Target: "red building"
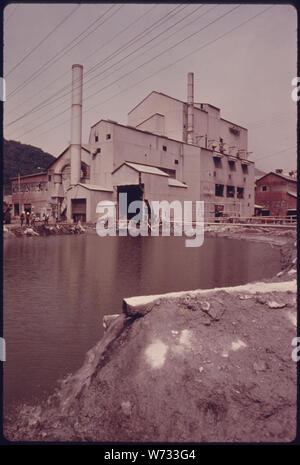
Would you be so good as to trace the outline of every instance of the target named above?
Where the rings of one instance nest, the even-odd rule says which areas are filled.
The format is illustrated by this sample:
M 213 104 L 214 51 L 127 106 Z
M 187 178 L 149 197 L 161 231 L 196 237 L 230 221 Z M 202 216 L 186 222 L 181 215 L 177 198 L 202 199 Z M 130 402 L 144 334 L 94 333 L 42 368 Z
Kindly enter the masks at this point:
M 256 214 L 260 214 L 264 216 L 276 216 L 283 217 L 297 214 L 297 181 L 296 177 L 286 175 L 282 174 L 282 170 L 277 170 L 274 172 L 270 172 L 260 177 L 256 180 L 255 193 L 255 206 Z

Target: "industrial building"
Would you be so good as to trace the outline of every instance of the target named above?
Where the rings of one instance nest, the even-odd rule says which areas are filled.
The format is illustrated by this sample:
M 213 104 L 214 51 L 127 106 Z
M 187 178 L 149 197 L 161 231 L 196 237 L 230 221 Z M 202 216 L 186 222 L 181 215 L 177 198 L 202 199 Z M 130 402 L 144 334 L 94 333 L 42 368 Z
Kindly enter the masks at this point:
M 118 201 L 118 193 L 126 191 L 129 201 L 140 199 L 150 202 L 154 200 L 204 201 L 206 218 L 221 216 L 235 216 L 248 217 L 254 214 L 254 163 L 248 160 L 247 129 L 221 118 L 220 109 L 207 103 L 194 102 L 194 73 L 188 73 L 187 92 L 187 102 L 182 101 L 154 90 L 128 113 L 128 126 L 103 118 L 91 127 L 88 143 L 82 144 L 82 101 L 83 69 L 81 65 L 72 65 L 71 143 L 49 167 L 46 173 L 13 180 L 13 205 L 21 205 L 21 209 L 29 209 L 39 216 L 48 212 L 53 218 L 87 222 L 97 222 L 96 205 L 102 200 Z
M 281 217 L 297 215 L 297 184 L 296 173 L 292 171 L 288 174 L 283 174 L 283 169 L 278 169 L 273 172 L 267 173 L 257 179 L 255 189 L 255 207 L 257 214 L 264 216 L 274 216 Z

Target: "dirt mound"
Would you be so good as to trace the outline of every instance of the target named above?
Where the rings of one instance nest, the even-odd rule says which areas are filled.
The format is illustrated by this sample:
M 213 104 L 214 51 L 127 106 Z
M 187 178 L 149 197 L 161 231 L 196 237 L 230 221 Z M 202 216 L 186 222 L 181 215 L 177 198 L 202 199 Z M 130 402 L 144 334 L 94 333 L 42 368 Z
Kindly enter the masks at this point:
M 296 433 L 296 364 L 292 359 L 292 340 L 296 335 L 296 280 L 285 283 L 261 283 L 218 290 L 202 291 L 156 299 L 144 313 L 131 307 L 131 317 L 120 315 L 110 325 L 102 341 L 89 352 L 84 367 L 66 381 L 60 390 L 42 407 L 24 408 L 17 422 L 6 420 L 4 435 L 10 440 L 146 442 L 162 442 L 293 441 Z

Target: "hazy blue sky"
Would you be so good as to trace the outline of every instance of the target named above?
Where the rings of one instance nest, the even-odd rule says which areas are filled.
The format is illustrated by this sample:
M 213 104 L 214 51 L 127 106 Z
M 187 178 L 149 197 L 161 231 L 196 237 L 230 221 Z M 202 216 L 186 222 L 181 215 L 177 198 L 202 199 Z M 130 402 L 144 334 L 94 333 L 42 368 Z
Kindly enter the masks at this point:
M 127 124 L 127 112 L 154 89 L 182 100 L 186 100 L 186 74 L 191 71 L 195 73 L 195 101 L 211 103 L 221 109 L 221 116 L 249 129 L 249 151 L 253 152 L 251 158 L 259 169 L 269 170 L 281 167 L 287 170 L 296 168 L 296 103 L 291 100 L 291 81 L 297 74 L 297 12 L 290 5 L 260 5 L 190 4 L 66 4 L 11 4 L 4 10 L 4 72 L 7 88 L 7 100 L 5 104 L 5 137 L 38 146 L 56 156 L 68 145 L 70 138 L 70 98 L 71 67 L 74 62 L 84 65 L 83 142 L 87 142 L 90 126 L 103 117 Z M 258 14 L 259 15 L 237 28 L 241 24 Z

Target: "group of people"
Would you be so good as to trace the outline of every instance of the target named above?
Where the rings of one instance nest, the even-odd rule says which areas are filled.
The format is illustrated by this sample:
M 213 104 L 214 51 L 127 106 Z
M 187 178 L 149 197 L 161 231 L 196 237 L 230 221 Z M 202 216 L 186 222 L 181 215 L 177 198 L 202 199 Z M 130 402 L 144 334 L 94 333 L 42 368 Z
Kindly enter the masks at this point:
M 25 212 L 23 211 L 20 216 L 21 227 L 22 227 L 24 223 L 24 221 L 26 226 L 30 226 L 28 225 L 34 226 L 35 222 L 37 219 L 36 215 L 33 213 L 28 212 L 30 211 Z M 47 214 L 43 214 L 43 218 L 42 219 L 44 222 L 44 224 L 48 225 L 49 219 L 49 215 Z

